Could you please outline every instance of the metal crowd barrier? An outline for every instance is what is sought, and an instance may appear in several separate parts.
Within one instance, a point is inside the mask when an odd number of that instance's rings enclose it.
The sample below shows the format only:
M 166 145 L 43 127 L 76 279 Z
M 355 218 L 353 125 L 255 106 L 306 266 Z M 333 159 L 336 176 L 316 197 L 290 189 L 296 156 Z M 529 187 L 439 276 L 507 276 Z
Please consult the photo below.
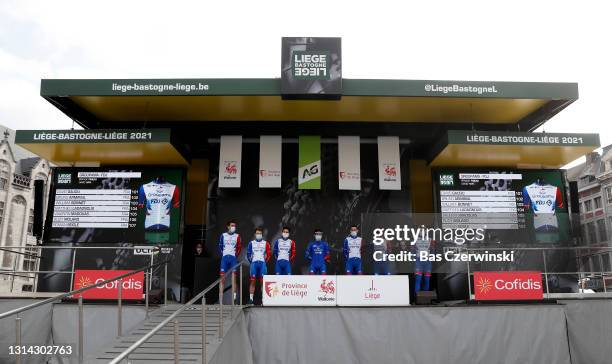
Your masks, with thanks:
M 139 269 L 134 270 L 107 280 L 74 290 L 28 305 L 0 314 L 0 320 L 16 315 L 15 324 L 16 346 L 21 346 L 21 319 L 18 315 L 24 312 L 62 299 L 66 297 L 72 296 L 117 280 L 119 279 L 117 304 L 118 310 L 117 316 L 118 332 L 118 336 L 122 336 L 122 287 L 121 280 L 125 278 L 140 272 L 145 272 L 145 310 L 146 316 L 148 316 L 149 306 L 149 296 L 151 276 L 147 279 L 147 272 L 158 266 L 164 265 L 164 269 L 166 276 L 164 280 L 164 289 L 166 292 L 164 295 L 164 304 L 166 304 L 167 288 L 167 265 L 170 261 L 164 261 L 155 264 L 151 264 Z M 81 293 L 78 297 L 78 316 L 77 335 L 78 341 L 77 346 L 78 362 L 83 364 L 83 353 L 84 355 L 83 342 L 84 331 L 83 324 L 83 297 Z M 16 357 L 17 364 L 22 360 L 18 354 Z
M 37 286 L 38 278 L 39 274 L 70 274 L 70 287 L 72 287 L 75 270 L 76 256 L 78 250 L 89 250 L 93 249 L 102 250 L 133 250 L 142 249 L 142 247 L 136 247 L 92 246 L 52 246 L 30 245 L 24 245 L 20 246 L 10 246 L 0 248 L 0 251 L 8 252 L 17 255 L 13 262 L 13 269 L 0 269 L 0 275 L 7 275 L 11 277 L 11 288 L 9 292 L 13 292 L 15 277 L 19 277 L 34 280 L 33 288 Z M 44 271 L 38 270 L 17 270 L 17 256 L 20 255 L 42 259 L 41 253 L 43 249 L 52 250 L 72 250 L 71 263 L 71 270 Z M 154 256 L 160 251 L 160 247 L 151 246 L 150 261 L 150 265 L 153 265 Z M 39 254 L 25 253 L 25 249 L 39 250 Z M 31 278 L 29 275 L 35 275 Z
M 206 338 L 206 298 L 203 296 L 218 285 L 220 290 L 219 311 L 219 324 L 218 339 L 221 340 L 223 336 L 223 293 L 221 290 L 221 285 L 224 279 L 234 273 L 236 269 L 239 269 L 239 277 L 240 302 L 239 307 L 243 308 L 242 289 L 242 280 L 243 266 L 244 262 L 240 261 L 229 270 L 228 270 L 224 276 L 219 278 L 205 289 L 194 297 L 165 319 L 141 338 L 108 363 L 111 364 L 118 364 L 125 359 L 129 364 L 129 355 L 137 349 L 152 337 L 160 330 L 173 321 L 174 335 L 173 349 L 174 353 L 174 363 L 179 364 L 179 322 L 177 318 L 181 313 L 194 304 L 197 300 L 202 299 L 201 305 L 202 313 L 202 350 L 201 348 L 202 363 L 207 363 Z M 232 283 L 231 290 L 232 301 L 230 315 L 232 317 L 235 310 L 235 304 L 234 297 L 235 293 L 234 280 L 230 278 Z

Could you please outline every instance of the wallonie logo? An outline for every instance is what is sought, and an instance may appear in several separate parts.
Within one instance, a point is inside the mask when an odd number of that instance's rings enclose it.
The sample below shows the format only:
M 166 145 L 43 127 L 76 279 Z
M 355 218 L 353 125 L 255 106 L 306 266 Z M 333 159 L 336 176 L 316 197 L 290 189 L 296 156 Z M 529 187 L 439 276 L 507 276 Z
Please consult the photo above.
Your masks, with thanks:
M 541 272 L 532 272 L 519 271 L 515 272 L 474 272 L 475 300 L 541 300 L 543 296 Z

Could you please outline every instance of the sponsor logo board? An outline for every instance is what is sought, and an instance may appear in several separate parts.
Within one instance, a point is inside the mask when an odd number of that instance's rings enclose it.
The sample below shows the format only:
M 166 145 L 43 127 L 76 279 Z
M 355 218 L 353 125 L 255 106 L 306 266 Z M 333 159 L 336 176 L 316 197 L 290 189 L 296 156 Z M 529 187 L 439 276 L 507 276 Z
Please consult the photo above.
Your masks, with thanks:
M 392 275 L 388 276 L 364 275 L 353 276 L 347 275 L 337 276 L 338 287 L 337 288 L 338 292 L 337 297 L 339 306 L 406 306 L 410 305 L 409 277 L 406 275 Z
M 77 270 L 76 269 L 74 276 L 73 290 L 93 285 L 101 282 L 130 272 L 129 270 Z M 144 272 L 138 272 L 133 275 L 126 277 L 121 280 L 122 290 L 122 299 L 135 300 L 143 298 L 144 278 Z M 98 287 L 87 290 L 82 293 L 84 299 L 118 299 L 118 286 L 121 281 L 117 280 L 105 284 Z M 73 295 L 73 298 L 78 298 L 78 295 Z
M 517 272 L 474 272 L 474 292 L 476 300 L 539 300 L 543 299 L 543 288 L 541 272 L 515 271 Z
M 337 285 L 336 276 L 308 275 L 301 276 L 265 275 L 263 282 L 263 289 L 262 296 L 264 305 L 273 306 L 336 306 Z

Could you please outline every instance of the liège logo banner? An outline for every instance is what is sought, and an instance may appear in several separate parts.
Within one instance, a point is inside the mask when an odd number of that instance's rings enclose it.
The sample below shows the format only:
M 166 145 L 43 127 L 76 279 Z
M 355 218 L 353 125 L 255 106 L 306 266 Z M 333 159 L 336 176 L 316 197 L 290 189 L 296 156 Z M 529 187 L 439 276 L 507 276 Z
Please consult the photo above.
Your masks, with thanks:
M 476 300 L 541 300 L 543 297 L 543 289 L 541 272 L 515 271 L 517 272 L 474 272 L 474 292 Z
M 93 285 L 101 282 L 131 272 L 128 270 L 76 270 L 74 275 L 73 288 L 74 290 Z M 126 277 L 121 280 L 122 288 L 122 299 L 133 300 L 142 299 L 144 284 L 144 272 L 141 271 L 133 275 Z M 82 293 L 84 299 L 118 299 L 118 291 L 119 279 L 105 284 L 101 286 L 87 290 Z M 78 298 L 77 294 L 72 298 Z

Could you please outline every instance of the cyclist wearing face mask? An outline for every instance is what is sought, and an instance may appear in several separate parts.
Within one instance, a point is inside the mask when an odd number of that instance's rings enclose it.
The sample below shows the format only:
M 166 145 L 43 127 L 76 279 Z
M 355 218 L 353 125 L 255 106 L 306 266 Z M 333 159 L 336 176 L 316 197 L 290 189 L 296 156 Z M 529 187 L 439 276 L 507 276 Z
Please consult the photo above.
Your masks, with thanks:
M 289 238 L 290 233 L 290 229 L 287 227 L 283 227 L 282 232 L 282 237 L 276 240 L 273 245 L 273 254 L 276 259 L 275 272 L 278 275 L 291 275 L 291 265 L 294 260 L 296 250 L 295 245 L 295 241 Z
M 270 257 L 270 246 L 268 242 L 263 239 L 263 229 L 259 228 L 255 228 L 255 240 L 250 241 L 247 248 L 247 258 L 251 264 L 250 269 L 250 284 L 249 291 L 250 297 L 249 304 L 253 304 L 253 299 L 256 280 L 259 280 L 261 285 L 263 280 L 263 276 L 267 274 L 267 268 L 266 264 Z
M 221 234 L 219 238 L 218 245 L 219 254 L 221 255 L 220 276 L 223 277 L 227 271 L 237 264 L 237 260 L 241 251 L 241 241 L 240 236 L 236 231 L 237 222 L 231 220 L 226 224 L 227 231 Z M 232 276 L 232 287 L 236 287 L 236 280 L 237 270 L 234 270 Z M 224 290 L 224 280 L 221 280 L 220 287 L 220 301 Z M 233 296 L 234 302 L 236 299 L 236 294 L 234 291 Z
M 343 254 L 345 259 L 346 265 L 346 274 L 351 275 L 362 274 L 362 262 L 361 258 L 362 244 L 362 239 L 358 236 L 359 230 L 356 225 L 351 225 L 350 235 L 344 240 L 343 247 Z
M 329 262 L 330 258 L 330 251 L 328 243 L 322 239 L 323 234 L 320 229 L 314 229 L 314 236 L 315 240 L 310 242 L 309 243 L 306 250 L 306 259 L 310 261 L 309 274 L 317 274 L 326 275 L 326 262 Z

